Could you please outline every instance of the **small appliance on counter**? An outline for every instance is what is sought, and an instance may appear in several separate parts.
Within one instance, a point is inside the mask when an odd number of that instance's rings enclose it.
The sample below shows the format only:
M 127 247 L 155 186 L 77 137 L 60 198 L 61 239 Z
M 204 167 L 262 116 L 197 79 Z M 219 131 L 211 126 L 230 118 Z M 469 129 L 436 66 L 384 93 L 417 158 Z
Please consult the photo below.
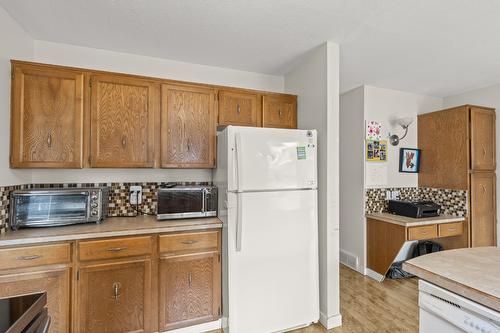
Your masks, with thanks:
M 43 188 L 24 190 L 17 190 L 12 193 L 10 214 L 11 218 L 10 223 L 12 229 L 14 230 L 25 227 L 47 227 L 94 222 L 99 223 L 107 216 L 108 212 L 109 189 L 106 187 L 97 187 L 93 188 Z
M 158 193 L 157 220 L 162 220 L 207 217 L 213 217 L 217 216 L 217 187 L 210 185 L 180 185 L 173 183 L 169 183 L 159 188 Z
M 389 213 L 414 218 L 420 218 L 433 217 L 438 216 L 441 208 L 441 206 L 431 201 L 415 201 L 393 200 L 389 200 L 388 209 Z
M 29 332 L 38 333 L 48 333 L 51 319 L 48 313 L 47 306 L 47 293 L 38 293 L 0 299 L 0 333 L 25 333 Z

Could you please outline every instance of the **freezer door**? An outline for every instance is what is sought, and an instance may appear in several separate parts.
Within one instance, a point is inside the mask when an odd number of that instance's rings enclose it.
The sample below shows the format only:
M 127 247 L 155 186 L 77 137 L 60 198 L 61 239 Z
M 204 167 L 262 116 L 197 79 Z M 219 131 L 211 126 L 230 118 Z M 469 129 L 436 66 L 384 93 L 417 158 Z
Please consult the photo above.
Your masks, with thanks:
M 317 188 L 317 181 L 316 130 L 257 129 L 259 128 L 244 129 L 240 128 L 234 132 L 234 166 L 236 182 L 236 191 L 240 192 L 266 190 L 294 189 Z
M 254 193 L 229 193 L 228 210 L 228 279 L 229 333 L 265 333 L 282 331 L 316 322 L 319 318 L 318 244 L 317 217 L 317 198 L 316 190 L 266 192 Z

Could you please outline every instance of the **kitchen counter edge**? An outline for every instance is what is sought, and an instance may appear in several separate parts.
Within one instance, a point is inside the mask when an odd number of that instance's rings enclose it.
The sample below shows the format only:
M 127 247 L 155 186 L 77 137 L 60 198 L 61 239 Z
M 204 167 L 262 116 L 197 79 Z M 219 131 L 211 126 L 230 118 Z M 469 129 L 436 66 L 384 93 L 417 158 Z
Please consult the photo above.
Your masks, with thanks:
M 371 213 L 364 216 L 368 218 L 382 221 L 407 227 L 416 226 L 457 222 L 465 221 L 466 217 L 455 216 L 449 215 L 440 215 L 435 217 L 421 218 L 414 218 L 398 215 L 387 213 Z
M 89 223 L 78 225 L 38 228 L 28 228 L 15 231 L 10 230 L 0 235 L 0 247 L 32 245 L 37 244 L 92 239 L 126 236 L 132 236 L 202 230 L 222 228 L 222 223 L 217 217 L 209 218 L 205 218 L 157 221 L 156 216 L 137 216 L 135 217 L 110 217 L 106 219 L 101 224 Z

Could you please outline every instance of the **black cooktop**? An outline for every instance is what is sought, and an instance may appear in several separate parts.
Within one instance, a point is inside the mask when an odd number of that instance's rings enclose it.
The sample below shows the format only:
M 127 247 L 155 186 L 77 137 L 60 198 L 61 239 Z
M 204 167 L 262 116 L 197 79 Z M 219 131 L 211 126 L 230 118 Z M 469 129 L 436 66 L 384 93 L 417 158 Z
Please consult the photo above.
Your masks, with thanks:
M 36 293 L 38 294 L 33 294 L 8 298 L 0 299 L 0 333 L 13 333 L 24 332 L 28 330 L 38 318 L 43 311 L 46 304 L 46 293 Z

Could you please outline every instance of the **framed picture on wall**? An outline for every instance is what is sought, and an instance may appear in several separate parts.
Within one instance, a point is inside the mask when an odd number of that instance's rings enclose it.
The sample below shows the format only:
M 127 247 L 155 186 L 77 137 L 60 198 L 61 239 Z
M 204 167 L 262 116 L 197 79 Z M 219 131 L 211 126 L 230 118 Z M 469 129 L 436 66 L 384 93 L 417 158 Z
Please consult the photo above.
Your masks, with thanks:
M 399 165 L 399 172 L 410 173 L 419 173 L 420 155 L 420 149 L 406 148 L 400 148 Z
M 365 149 L 365 157 L 366 161 L 373 162 L 387 162 L 387 141 L 385 140 L 366 140 Z

